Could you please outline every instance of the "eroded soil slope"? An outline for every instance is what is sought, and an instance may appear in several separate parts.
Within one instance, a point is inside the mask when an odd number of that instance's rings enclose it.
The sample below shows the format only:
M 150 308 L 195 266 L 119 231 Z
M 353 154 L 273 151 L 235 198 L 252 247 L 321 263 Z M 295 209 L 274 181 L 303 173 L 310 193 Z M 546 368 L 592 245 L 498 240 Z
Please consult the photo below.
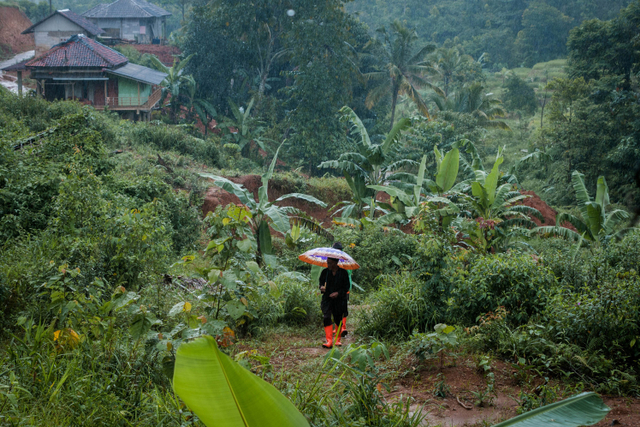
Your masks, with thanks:
M 0 6 L 0 59 L 6 59 L 16 54 L 35 49 L 34 34 L 21 35 L 22 31 L 33 25 L 28 17 L 16 7 Z

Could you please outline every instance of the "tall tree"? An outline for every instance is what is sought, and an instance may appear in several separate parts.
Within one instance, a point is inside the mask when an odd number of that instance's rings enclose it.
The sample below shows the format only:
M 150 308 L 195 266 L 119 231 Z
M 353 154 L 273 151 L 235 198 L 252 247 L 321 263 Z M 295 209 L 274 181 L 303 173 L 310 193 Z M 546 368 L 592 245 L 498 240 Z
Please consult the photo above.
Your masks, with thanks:
M 434 44 L 428 44 L 418 49 L 415 47 L 419 39 L 415 30 L 407 28 L 398 19 L 392 23 L 390 33 L 384 27 L 378 30 L 382 37 L 382 41 L 377 44 L 383 63 L 383 70 L 367 73 L 364 77 L 379 84 L 367 94 L 367 107 L 371 108 L 384 97 L 391 97 L 391 120 L 389 129 L 393 128 L 397 103 L 399 95 L 406 95 L 414 102 L 421 113 L 429 117 L 428 107 L 417 89 L 424 87 L 428 87 L 439 93 L 445 95 L 442 91 L 424 78 L 427 73 L 436 73 L 435 68 L 426 59 L 427 55 L 435 50 Z

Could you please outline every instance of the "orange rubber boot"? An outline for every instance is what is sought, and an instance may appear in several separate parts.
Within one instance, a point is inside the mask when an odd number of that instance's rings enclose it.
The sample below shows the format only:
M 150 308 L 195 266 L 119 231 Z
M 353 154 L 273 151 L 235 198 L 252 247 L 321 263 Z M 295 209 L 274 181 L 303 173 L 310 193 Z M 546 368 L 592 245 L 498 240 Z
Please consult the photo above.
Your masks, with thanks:
M 342 326 L 340 334 L 341 337 L 345 337 L 348 333 L 348 331 L 346 331 L 346 322 L 347 318 L 345 317 L 343 317 L 342 322 Z
M 336 332 L 334 343 L 335 346 L 340 346 L 342 345 L 340 341 L 341 339 L 341 334 L 338 332 L 337 334 Z M 341 331 L 341 325 L 338 325 L 337 330 L 338 331 Z
M 332 348 L 333 344 L 333 327 L 334 326 L 330 325 L 324 327 L 326 339 L 326 343 L 322 344 L 322 347 L 327 348 Z

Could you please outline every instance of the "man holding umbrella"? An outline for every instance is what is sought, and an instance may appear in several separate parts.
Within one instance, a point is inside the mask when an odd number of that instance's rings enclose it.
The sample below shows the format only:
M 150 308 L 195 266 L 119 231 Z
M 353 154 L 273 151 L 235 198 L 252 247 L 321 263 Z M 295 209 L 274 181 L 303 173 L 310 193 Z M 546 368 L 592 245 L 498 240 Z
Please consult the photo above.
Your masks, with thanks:
M 340 326 L 347 308 L 347 298 L 350 287 L 350 280 L 346 269 L 356 269 L 360 266 L 347 254 L 340 250 L 333 248 L 317 248 L 306 252 L 299 256 L 299 260 L 315 265 L 328 267 L 321 272 L 319 279 L 320 292 L 323 294 L 321 304 L 326 341 L 322 346 L 330 349 L 333 345 L 340 346 L 341 331 Z M 335 344 L 333 339 L 335 323 L 336 331 Z

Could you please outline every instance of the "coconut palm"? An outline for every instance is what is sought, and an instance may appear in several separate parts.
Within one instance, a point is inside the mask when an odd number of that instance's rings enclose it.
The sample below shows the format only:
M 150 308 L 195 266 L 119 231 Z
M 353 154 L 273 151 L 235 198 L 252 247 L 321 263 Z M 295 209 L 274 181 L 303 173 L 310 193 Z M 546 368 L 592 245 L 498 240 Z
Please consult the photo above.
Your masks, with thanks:
M 425 74 L 437 72 L 425 58 L 428 54 L 434 51 L 435 46 L 431 44 L 424 46 L 416 51 L 414 47 L 419 38 L 415 30 L 408 29 L 398 19 L 391 24 L 391 34 L 384 28 L 377 30 L 383 35 L 383 42 L 379 43 L 380 53 L 384 62 L 384 70 L 364 74 L 365 79 L 378 83 L 368 94 L 366 100 L 367 107 L 371 108 L 382 99 L 391 96 L 391 117 L 390 130 L 394 125 L 396 107 L 399 95 L 406 95 L 415 103 L 419 111 L 427 117 L 429 117 L 428 107 L 417 90 L 422 87 L 428 87 L 439 93 L 445 95 L 442 91 L 424 78 Z
M 462 55 L 456 48 L 439 48 L 434 54 L 434 65 L 438 71 L 443 81 L 444 96 L 448 96 L 451 83 L 464 71 L 473 60 L 469 55 Z
M 509 126 L 504 121 L 496 120 L 497 117 L 502 117 L 506 115 L 506 111 L 502 108 L 502 104 L 500 100 L 491 98 L 492 93 L 485 93 L 485 88 L 481 83 L 477 82 L 463 87 L 450 96 L 445 96 L 435 93 L 431 98 L 438 110 L 443 113 L 450 112 L 469 114 L 473 116 L 479 120 L 479 124 L 484 127 L 496 127 L 501 129 L 510 130 Z
M 584 241 L 597 245 L 609 239 L 615 235 L 615 230 L 622 220 L 628 219 L 629 215 L 626 211 L 617 209 L 607 213 L 607 209 L 610 204 L 607 184 L 604 176 L 600 176 L 597 181 L 597 187 L 595 199 L 591 199 L 584 183 L 584 175 L 575 170 L 572 174 L 572 185 L 575 191 L 578 202 L 579 216 L 566 213 L 562 213 L 557 216 L 555 226 L 536 227 L 533 231 L 537 233 L 553 235 L 564 238 L 578 241 L 579 245 Z M 560 226 L 566 222 L 568 222 L 575 227 L 576 231 Z

